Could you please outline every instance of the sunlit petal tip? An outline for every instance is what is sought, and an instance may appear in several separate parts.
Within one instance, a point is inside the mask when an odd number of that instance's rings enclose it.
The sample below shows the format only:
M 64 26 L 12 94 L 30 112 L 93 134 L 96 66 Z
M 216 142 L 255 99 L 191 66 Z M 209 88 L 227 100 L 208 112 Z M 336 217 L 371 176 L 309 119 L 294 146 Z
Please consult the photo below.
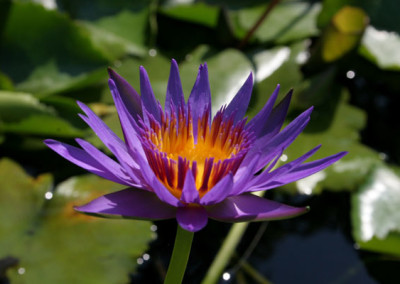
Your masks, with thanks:
M 174 67 L 175 68 L 179 69 L 178 66 L 178 65 L 177 61 L 173 58 L 171 59 L 171 63 Z

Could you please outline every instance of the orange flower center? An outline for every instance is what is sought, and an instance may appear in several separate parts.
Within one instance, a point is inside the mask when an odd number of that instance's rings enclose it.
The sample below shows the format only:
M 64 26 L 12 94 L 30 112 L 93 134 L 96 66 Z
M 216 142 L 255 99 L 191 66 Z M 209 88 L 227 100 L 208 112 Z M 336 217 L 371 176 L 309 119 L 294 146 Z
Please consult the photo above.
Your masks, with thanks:
M 162 114 L 161 124 L 150 118 L 150 127 L 146 126 L 144 130 L 143 145 L 147 159 L 152 169 L 158 178 L 175 197 L 180 198 L 182 191 L 186 174 L 188 170 L 192 171 L 200 198 L 206 193 L 225 176 L 229 173 L 235 174 L 249 146 L 249 134 L 244 129 L 245 120 L 234 125 L 233 120 L 223 118 L 223 110 L 219 111 L 210 125 L 207 111 L 197 122 L 197 142 L 193 134 L 193 124 L 190 112 L 186 115 L 182 108 L 178 113 L 178 118 L 174 112 L 170 115 Z

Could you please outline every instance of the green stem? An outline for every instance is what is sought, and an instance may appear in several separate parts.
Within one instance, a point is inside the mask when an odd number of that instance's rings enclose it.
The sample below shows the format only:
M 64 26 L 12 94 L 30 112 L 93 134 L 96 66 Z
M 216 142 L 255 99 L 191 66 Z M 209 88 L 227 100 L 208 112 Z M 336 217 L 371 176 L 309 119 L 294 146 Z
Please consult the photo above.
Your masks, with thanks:
M 235 250 L 243 235 L 249 223 L 242 222 L 244 223 L 237 223 L 233 225 L 217 255 L 209 269 L 205 277 L 201 283 L 204 284 L 213 284 L 217 283 L 221 276 L 223 271 Z
M 192 242 L 194 234 L 193 232 L 190 232 L 183 229 L 178 225 L 177 228 L 177 232 L 173 250 L 171 258 L 166 277 L 165 276 L 164 284 L 177 284 L 182 283 L 182 281 L 186 268 L 189 257 Z
M 204 284 L 213 284 L 217 283 L 221 276 L 224 270 L 232 256 L 236 248 L 245 232 L 247 228 L 249 223 L 244 222 L 242 223 L 237 223 L 232 226 L 222 246 L 218 252 L 214 260 L 201 283 Z M 266 192 L 263 191 L 254 193 L 255 195 L 262 196 Z
M 272 0 L 268 5 L 266 9 L 260 17 L 253 26 L 248 32 L 242 40 L 239 45 L 238 48 L 241 49 L 246 45 L 255 32 L 260 26 L 262 23 L 267 17 L 273 9 L 281 0 Z

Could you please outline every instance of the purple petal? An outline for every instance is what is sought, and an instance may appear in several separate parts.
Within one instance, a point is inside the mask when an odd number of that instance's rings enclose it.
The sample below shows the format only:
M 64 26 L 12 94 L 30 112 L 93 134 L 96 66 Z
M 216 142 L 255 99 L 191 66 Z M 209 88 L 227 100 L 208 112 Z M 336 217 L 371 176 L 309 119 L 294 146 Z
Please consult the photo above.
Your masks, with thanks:
M 127 110 L 120 93 L 117 88 L 114 81 L 110 79 L 109 82 L 109 87 L 115 103 L 120 120 L 121 126 L 127 145 L 132 149 L 136 149 L 143 155 L 144 155 L 142 147 L 140 141 L 137 137 L 137 131 L 138 127 L 135 121 L 132 116 Z
M 108 69 L 109 77 L 113 80 L 124 104 L 126 108 L 130 114 L 133 118 L 133 119 L 137 120 L 138 116 L 142 116 L 142 110 L 141 99 L 139 95 L 135 89 L 122 77 L 109 67 Z
M 188 105 L 191 112 L 192 117 L 193 121 L 193 132 L 196 142 L 197 140 L 197 123 L 198 119 L 202 117 L 205 111 L 206 110 L 210 110 L 211 106 L 211 94 L 208 76 L 207 64 L 203 64 L 205 65 L 200 65 L 199 70 L 196 81 L 194 85 L 188 100 Z M 211 119 L 211 111 L 209 111 L 209 115 L 208 120 L 210 125 Z
M 233 185 L 233 177 L 230 173 L 227 175 L 222 179 L 212 188 L 200 199 L 200 204 L 205 205 L 212 205 L 220 202 L 226 198 L 231 192 Z
M 307 212 L 307 208 L 299 208 L 290 206 L 259 197 L 251 194 L 244 194 L 242 195 L 229 197 L 222 202 L 213 206 L 207 207 L 208 215 L 209 217 L 220 221 L 231 222 L 256 221 L 260 221 L 284 219 L 296 216 Z
M 277 177 L 273 178 L 262 186 L 263 190 L 287 184 L 309 176 L 317 172 L 321 171 L 337 161 L 347 154 L 347 152 L 341 152 L 334 155 L 321 159 L 311 162 L 303 164 L 293 169 L 286 174 L 282 174 Z
M 237 172 L 236 172 L 234 181 L 233 188 L 229 196 L 237 195 L 242 192 L 246 187 L 250 180 L 254 179 L 254 174 L 256 171 L 255 169 L 259 159 L 260 155 L 255 155 L 252 161 L 247 165 L 240 167 Z
M 146 183 L 142 175 L 142 171 L 139 165 L 135 162 L 135 164 L 128 164 L 124 159 L 120 159 L 119 162 L 122 167 L 125 171 L 137 185 L 134 187 L 138 187 L 151 191 L 151 189 L 148 189 L 145 185 L 147 184 Z M 139 154 L 134 148 L 132 151 L 128 149 L 128 154 L 134 161 L 138 160 L 137 156 L 142 154 Z M 115 152 L 117 151 L 111 147 L 112 151 Z
M 283 100 L 275 107 L 273 109 L 271 113 L 268 118 L 268 119 L 263 126 L 262 133 L 263 137 L 268 137 L 270 138 L 277 134 L 280 130 L 281 129 L 288 111 L 293 91 L 294 90 L 290 90 Z
M 93 130 L 100 139 L 115 156 L 119 161 L 124 161 L 128 164 L 134 167 L 136 163 L 127 152 L 127 148 L 124 142 L 103 122 L 89 107 L 82 103 L 78 101 L 78 104 L 87 116 L 81 115 L 80 116 Z
M 176 214 L 176 208 L 168 205 L 160 201 L 153 193 L 133 188 L 130 188 L 102 196 L 85 205 L 76 207 L 74 208 L 77 210 L 84 213 L 104 215 L 116 215 L 129 218 L 148 220 L 157 220 L 174 218 Z
M 60 155 L 64 158 L 78 166 L 92 173 L 109 180 L 122 184 L 129 185 L 125 179 L 118 177 L 112 172 L 102 164 L 97 161 L 93 157 L 83 150 L 73 146 L 57 141 L 50 139 L 43 141 L 48 147 Z
M 301 114 L 280 132 L 271 139 L 270 135 L 263 136 L 254 143 L 253 147 L 250 151 L 246 156 L 242 164 L 246 165 L 252 160 L 254 155 L 258 153 L 262 153 L 263 154 L 260 158 L 257 166 L 256 171 L 260 170 L 274 158 L 277 154 L 281 152 L 292 143 L 295 139 L 304 129 L 307 125 L 310 119 L 310 115 L 313 109 L 313 106 Z
M 243 118 L 247 110 L 250 101 L 253 85 L 253 76 L 251 72 L 250 74 L 245 82 L 238 92 L 229 104 L 226 109 L 224 113 L 224 118 L 229 118 L 233 114 L 234 114 L 233 118 L 234 122 L 235 123 Z
M 240 192 L 251 191 L 256 191 L 262 189 L 264 190 L 264 185 L 270 181 L 279 177 L 289 172 L 298 166 L 313 155 L 316 152 L 320 149 L 321 145 L 319 145 L 305 154 L 298 158 L 282 166 L 269 173 L 270 169 L 266 169 L 265 171 L 260 174 L 249 183 L 247 188 Z
M 159 110 L 158 104 L 153 92 L 148 75 L 146 71 L 142 65 L 140 68 L 140 83 L 141 95 L 142 103 L 145 109 L 150 113 L 151 113 L 156 120 L 159 121 L 161 120 L 161 116 L 160 109 Z M 145 116 L 145 111 L 144 114 Z
M 246 127 L 247 130 L 253 132 L 254 134 L 257 138 L 262 136 L 266 134 L 269 126 L 270 127 L 270 122 L 268 119 L 270 115 L 278 95 L 280 89 L 280 85 L 278 84 L 276 88 L 263 108 L 254 118 L 250 120 Z
M 191 232 L 195 232 L 200 230 L 205 227 L 208 221 L 207 211 L 202 207 L 200 206 L 187 206 L 183 207 L 179 207 L 177 208 L 176 217 L 178 224 L 184 229 Z
M 84 140 L 77 138 L 76 141 L 82 148 L 87 153 L 94 159 L 111 173 L 117 178 L 121 180 L 119 183 L 124 184 L 130 186 L 138 186 L 138 184 L 132 182 L 128 175 L 124 172 L 120 164 L 119 164 L 88 142 Z
M 199 194 L 196 188 L 196 186 L 194 178 L 191 170 L 188 170 L 185 179 L 184 186 L 182 190 L 181 200 L 186 203 L 190 204 L 191 203 L 198 203 L 199 201 Z
M 167 88 L 165 104 L 165 110 L 168 114 L 169 113 L 175 112 L 185 105 L 184 96 L 180 79 L 178 66 L 177 62 L 173 59 L 172 59 L 169 79 Z M 170 109 L 173 105 L 174 109 Z

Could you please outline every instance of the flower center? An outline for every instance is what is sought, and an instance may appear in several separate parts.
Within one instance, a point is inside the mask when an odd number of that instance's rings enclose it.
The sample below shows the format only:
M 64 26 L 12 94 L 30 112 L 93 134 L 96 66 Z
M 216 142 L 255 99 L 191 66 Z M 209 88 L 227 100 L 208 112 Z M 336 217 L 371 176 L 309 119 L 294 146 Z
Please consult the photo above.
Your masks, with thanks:
M 176 115 L 173 111 L 170 115 L 164 112 L 160 123 L 150 117 L 148 126 L 143 124 L 142 143 L 147 159 L 152 169 L 158 178 L 175 197 L 180 198 L 182 191 L 186 174 L 188 170 L 192 171 L 200 198 L 206 193 L 225 176 L 230 173 L 235 173 L 248 150 L 251 139 L 249 133 L 244 130 L 245 120 L 235 124 L 232 119 L 223 117 L 224 109 L 218 112 L 210 125 L 209 118 L 209 112 L 205 111 L 202 117 L 197 120 L 197 139 L 195 139 L 191 114 L 182 109 Z

